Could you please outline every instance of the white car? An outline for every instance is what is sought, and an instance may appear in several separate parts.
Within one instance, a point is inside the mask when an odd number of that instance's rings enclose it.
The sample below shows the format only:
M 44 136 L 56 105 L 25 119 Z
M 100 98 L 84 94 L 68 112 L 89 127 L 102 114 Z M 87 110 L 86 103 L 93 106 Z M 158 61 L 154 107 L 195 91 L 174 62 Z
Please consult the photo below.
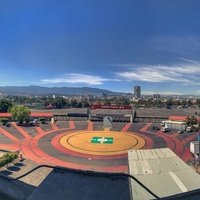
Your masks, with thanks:
M 160 129 L 162 130 L 160 131 L 165 132 L 170 132 L 170 129 L 165 127 L 164 127 Z

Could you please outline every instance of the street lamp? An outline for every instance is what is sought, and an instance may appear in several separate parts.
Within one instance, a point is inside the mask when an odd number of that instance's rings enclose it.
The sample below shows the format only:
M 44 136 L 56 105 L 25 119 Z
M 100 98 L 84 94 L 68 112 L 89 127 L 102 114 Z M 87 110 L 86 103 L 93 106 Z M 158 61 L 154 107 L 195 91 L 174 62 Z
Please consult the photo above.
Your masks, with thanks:
M 198 164 L 200 167 L 200 133 L 198 133 L 198 139 L 199 151 L 199 160 L 198 158 L 199 162 Z

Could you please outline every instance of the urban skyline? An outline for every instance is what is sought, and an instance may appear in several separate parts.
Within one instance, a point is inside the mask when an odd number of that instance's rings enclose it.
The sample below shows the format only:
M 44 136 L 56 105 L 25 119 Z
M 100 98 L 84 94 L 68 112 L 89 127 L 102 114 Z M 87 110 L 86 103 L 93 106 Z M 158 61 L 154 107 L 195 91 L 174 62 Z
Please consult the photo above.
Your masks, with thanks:
M 143 89 L 143 94 L 152 95 L 157 93 L 163 95 L 200 95 L 200 83 L 199 79 L 200 71 L 200 61 L 199 57 L 200 47 L 200 11 L 199 13 L 200 2 L 193 0 L 189 1 L 185 0 L 170 0 L 165 3 L 158 0 L 151 2 L 147 0 L 133 0 L 120 1 L 112 0 L 95 2 L 91 0 L 82 1 L 78 0 L 73 2 L 61 0 L 37 0 L 31 1 L 21 0 L 18 2 L 11 0 L 2 0 L 0 3 L 0 22 L 1 26 L 0 39 L 1 43 L 0 48 L 0 86 L 21 86 L 34 85 L 52 87 L 92 87 L 121 92 L 132 92 L 133 85 L 140 85 Z

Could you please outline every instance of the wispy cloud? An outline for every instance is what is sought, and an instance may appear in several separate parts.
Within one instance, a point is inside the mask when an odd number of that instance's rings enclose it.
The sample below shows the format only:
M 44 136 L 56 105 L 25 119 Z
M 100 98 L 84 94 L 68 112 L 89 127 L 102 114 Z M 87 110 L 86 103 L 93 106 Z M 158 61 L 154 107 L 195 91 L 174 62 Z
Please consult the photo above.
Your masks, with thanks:
M 134 65 L 127 70 L 122 72 L 116 74 L 121 78 L 129 81 L 133 81 L 137 80 L 147 82 L 178 82 L 184 84 L 200 84 L 200 78 L 199 80 L 200 70 L 200 62 L 193 61 L 189 60 L 184 60 L 184 62 L 182 63 L 171 65 L 170 66 L 164 65 L 145 65 L 143 66 L 141 65 L 137 67 Z
M 112 80 L 110 79 L 103 78 L 99 76 L 82 74 L 74 73 L 70 73 L 68 74 L 60 75 L 60 76 L 52 78 L 40 80 L 40 84 L 58 84 L 63 83 L 78 84 L 95 85 L 100 85 L 107 81 L 108 81 Z
M 184 33 L 182 32 L 181 34 L 177 35 L 165 35 L 157 36 L 150 41 L 149 40 L 149 45 L 154 49 L 168 53 L 172 53 L 172 55 L 181 56 L 185 57 L 190 55 L 191 58 L 191 56 L 194 58 L 198 57 L 199 48 L 200 44 L 200 39 L 199 35 L 196 35 Z

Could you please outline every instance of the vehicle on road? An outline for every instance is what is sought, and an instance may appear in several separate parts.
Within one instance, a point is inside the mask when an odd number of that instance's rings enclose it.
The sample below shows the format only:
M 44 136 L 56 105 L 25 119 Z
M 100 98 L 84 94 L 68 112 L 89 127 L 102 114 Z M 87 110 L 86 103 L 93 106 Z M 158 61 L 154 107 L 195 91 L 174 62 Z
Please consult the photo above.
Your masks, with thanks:
M 178 134 L 183 134 L 184 132 L 184 130 L 178 130 Z

